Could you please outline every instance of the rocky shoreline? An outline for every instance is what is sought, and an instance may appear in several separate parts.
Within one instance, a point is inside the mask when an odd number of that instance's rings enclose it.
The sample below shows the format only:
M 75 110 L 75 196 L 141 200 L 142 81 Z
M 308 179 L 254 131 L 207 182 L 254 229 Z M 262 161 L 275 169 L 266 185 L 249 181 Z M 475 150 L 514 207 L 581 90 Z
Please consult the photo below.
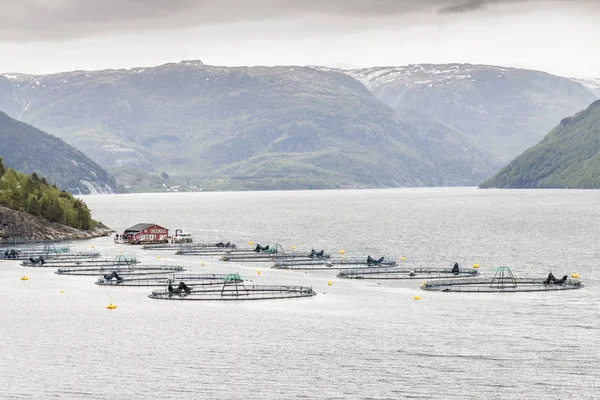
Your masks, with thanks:
M 95 229 L 88 231 L 79 230 L 68 226 L 57 223 L 49 222 L 41 218 L 15 210 L 0 206 L 0 241 L 19 240 L 72 240 L 87 239 L 111 235 L 114 231 L 104 225 L 100 222 Z

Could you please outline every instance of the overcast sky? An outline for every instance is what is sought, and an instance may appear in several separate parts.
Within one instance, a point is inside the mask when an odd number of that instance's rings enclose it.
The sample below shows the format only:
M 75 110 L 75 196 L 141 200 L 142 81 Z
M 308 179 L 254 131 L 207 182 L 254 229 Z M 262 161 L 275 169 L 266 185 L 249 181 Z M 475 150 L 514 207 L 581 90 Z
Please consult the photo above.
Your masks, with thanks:
M 348 68 L 417 63 L 471 62 L 537 69 L 565 76 L 600 77 L 600 0 L 255 0 L 0 0 L 0 72 L 48 73 L 79 69 L 127 68 L 151 66 L 188 59 L 198 59 L 212 65 L 323 65 Z

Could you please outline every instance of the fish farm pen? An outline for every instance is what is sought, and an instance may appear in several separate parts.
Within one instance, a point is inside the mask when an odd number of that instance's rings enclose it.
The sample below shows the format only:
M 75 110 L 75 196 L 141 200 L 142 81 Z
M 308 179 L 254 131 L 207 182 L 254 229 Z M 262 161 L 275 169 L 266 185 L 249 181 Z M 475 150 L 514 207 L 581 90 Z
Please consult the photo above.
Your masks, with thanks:
M 208 244 L 198 243 L 181 243 L 150 245 L 146 245 L 141 248 L 144 250 L 192 250 L 213 249 L 223 251 L 230 249 L 236 249 L 236 245 L 229 242 L 225 243 Z
M 203 286 L 218 285 L 222 286 L 226 277 L 230 276 L 226 274 L 175 274 L 165 275 L 163 270 L 162 275 L 144 275 L 140 276 L 135 274 L 130 274 L 126 276 L 114 276 L 113 274 L 101 277 L 94 284 L 104 286 L 142 287 L 161 287 L 169 284 L 184 281 L 189 287 Z M 231 279 L 237 279 L 237 281 L 242 282 L 242 278 L 238 276 L 240 278 L 228 278 Z
M 81 266 L 107 267 L 117 265 L 127 265 L 136 264 L 140 262 L 135 258 L 120 256 L 114 259 L 106 258 L 81 259 L 73 261 L 65 261 L 61 259 L 40 260 L 39 258 L 33 259 L 33 258 L 23 261 L 20 265 L 27 267 L 43 267 L 66 268 Z
M 35 257 L 42 257 L 45 259 L 56 258 L 67 259 L 90 258 L 100 257 L 100 254 L 96 252 L 70 252 L 69 247 L 55 247 L 52 243 L 46 244 L 42 247 L 7 248 L 0 252 L 0 260 L 24 260 Z
M 272 268 L 278 269 L 295 270 L 329 270 L 333 269 L 337 270 L 364 269 L 394 268 L 397 263 L 393 260 L 378 259 L 373 262 L 369 263 L 369 258 L 359 257 L 349 257 L 351 258 L 321 259 L 299 260 L 277 260 Z
M 114 272 L 120 274 L 126 273 L 143 275 L 144 274 L 163 274 L 170 272 L 181 272 L 185 271 L 185 267 L 174 265 L 133 265 L 120 265 L 101 267 L 87 266 L 83 266 L 67 268 L 59 268 L 55 273 L 59 275 L 70 275 L 93 276 L 102 275 Z
M 6 256 L 5 253 L 0 253 L 0 260 L 17 260 L 21 261 L 28 260 L 31 258 L 37 258 L 41 257 L 45 260 L 55 260 L 70 261 L 100 257 L 100 253 L 94 252 L 80 252 L 58 253 L 30 252 L 19 252 L 21 253 L 16 253 Z
M 580 289 L 584 286 L 579 280 L 573 279 L 569 279 L 566 275 L 561 279 L 556 279 L 551 273 L 547 279 L 539 278 L 515 278 L 509 267 L 501 267 L 496 272 L 493 278 L 489 279 L 466 279 L 444 280 L 431 282 L 427 282 L 421 286 L 421 289 L 430 291 L 453 292 L 482 293 L 504 293 L 527 292 L 542 292 Z
M 474 269 L 460 270 L 454 273 L 451 268 L 416 268 L 412 269 L 406 268 L 367 268 L 360 270 L 354 270 L 340 271 L 337 275 L 337 277 L 349 279 L 391 280 L 429 279 L 452 279 L 474 277 L 479 275 L 478 271 Z
M 154 299 L 189 301 L 245 301 L 285 299 L 309 297 L 315 297 L 316 293 L 311 287 L 272 285 L 248 285 L 236 282 L 232 284 L 228 282 L 219 286 L 204 287 L 199 290 L 195 289 L 188 293 L 184 291 L 179 292 L 166 290 L 160 291 L 153 291 L 148 297 Z

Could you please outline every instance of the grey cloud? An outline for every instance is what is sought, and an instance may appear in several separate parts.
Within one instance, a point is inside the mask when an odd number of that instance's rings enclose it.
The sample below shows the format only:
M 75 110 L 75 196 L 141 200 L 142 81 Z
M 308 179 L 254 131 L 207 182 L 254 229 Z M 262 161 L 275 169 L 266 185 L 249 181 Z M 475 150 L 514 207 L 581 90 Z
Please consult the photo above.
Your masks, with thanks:
M 456 13 L 461 13 L 479 10 L 485 6 L 488 2 L 484 0 L 472 0 L 467 2 L 450 6 L 445 7 L 440 9 L 439 12 L 443 14 Z
M 483 9 L 487 6 L 491 4 L 508 3 L 512 3 L 532 1 L 533 0 L 468 0 L 470 1 L 455 2 L 458 4 L 454 4 L 440 8 L 438 12 L 442 14 L 446 14 L 463 13 L 477 11 Z
M 110 33 L 115 34 L 134 32 L 138 33 L 187 28 L 242 21 L 254 21 L 271 18 L 289 18 L 319 15 L 362 18 L 401 15 L 413 12 L 424 12 L 449 14 L 475 11 L 493 3 L 525 2 L 530 0 L 218 0 L 12 0 L 0 0 L 0 41 L 58 41 Z M 597 0 L 572 0 L 574 2 L 591 3 Z

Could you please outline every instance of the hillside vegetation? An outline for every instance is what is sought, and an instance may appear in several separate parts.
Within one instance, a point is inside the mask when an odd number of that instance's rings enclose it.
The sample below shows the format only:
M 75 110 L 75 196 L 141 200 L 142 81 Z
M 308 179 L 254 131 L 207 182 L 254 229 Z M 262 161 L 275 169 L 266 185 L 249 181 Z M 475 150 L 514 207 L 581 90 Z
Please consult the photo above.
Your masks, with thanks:
M 0 206 L 27 213 L 44 219 L 50 222 L 54 222 L 78 229 L 85 230 L 92 230 L 97 223 L 91 218 L 91 213 L 84 203 L 69 193 L 62 191 L 47 182 L 45 178 L 41 178 L 34 172 L 29 176 L 15 171 L 11 168 L 6 169 L 0 157 Z
M 543 139 L 540 143 L 526 151 L 510 163 L 491 179 L 481 184 L 481 188 L 600 188 L 600 100 L 595 102 L 585 110 L 572 117 L 566 118 Z
M 46 177 L 49 181 L 61 189 L 76 194 L 105 193 L 115 193 L 117 189 L 116 182 L 108 173 L 84 154 L 61 140 L 29 125 L 14 119 L 0 111 L 0 155 L 7 165 L 19 171 L 30 174 L 34 172 Z

